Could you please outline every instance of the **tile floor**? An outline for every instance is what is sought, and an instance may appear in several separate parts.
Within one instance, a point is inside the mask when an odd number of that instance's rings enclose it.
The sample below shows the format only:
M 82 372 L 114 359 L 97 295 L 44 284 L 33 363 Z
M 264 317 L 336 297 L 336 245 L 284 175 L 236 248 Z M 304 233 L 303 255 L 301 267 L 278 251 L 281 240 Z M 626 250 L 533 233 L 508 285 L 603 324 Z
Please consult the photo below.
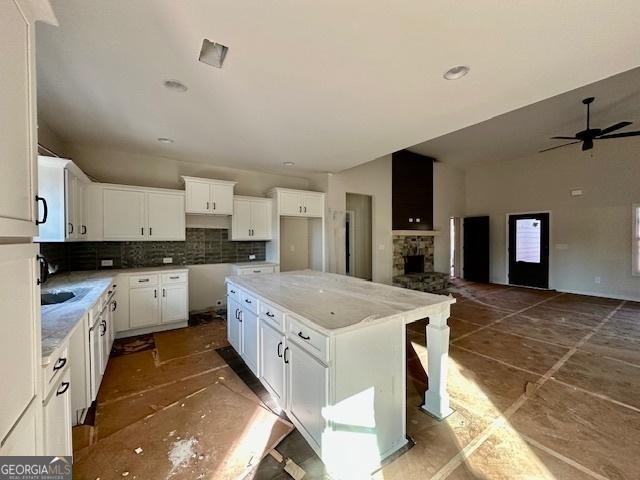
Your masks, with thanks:
M 640 479 L 640 303 L 458 281 L 451 290 L 458 302 L 452 307 L 450 361 L 448 388 L 455 413 L 439 423 L 418 409 L 427 385 L 425 320 L 410 325 L 407 330 L 407 431 L 416 444 L 373 475 L 378 480 L 435 479 Z M 155 335 L 155 344 L 150 351 L 139 343 L 130 348 L 132 352 L 111 359 L 99 398 L 92 441 L 94 445 L 170 403 L 217 381 L 246 397 L 270 407 L 261 400 L 260 385 L 245 375 L 228 352 L 223 319 L 169 333 Z M 328 479 L 321 462 L 295 430 L 275 447 L 283 456 L 291 458 L 305 469 L 307 479 Z M 266 456 L 248 479 L 283 479 L 289 477 L 271 456 Z M 86 431 L 76 430 L 74 444 L 80 455 L 88 455 Z M 212 474 L 201 478 L 217 478 Z

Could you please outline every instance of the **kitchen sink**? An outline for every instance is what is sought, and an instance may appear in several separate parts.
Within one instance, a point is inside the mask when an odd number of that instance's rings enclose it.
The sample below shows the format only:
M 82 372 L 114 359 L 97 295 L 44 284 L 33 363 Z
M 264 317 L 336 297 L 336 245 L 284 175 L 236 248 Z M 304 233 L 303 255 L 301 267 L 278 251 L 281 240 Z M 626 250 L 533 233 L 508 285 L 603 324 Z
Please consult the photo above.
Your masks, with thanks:
M 41 305 L 48 305 L 59 304 L 67 301 L 77 296 L 73 292 L 67 291 L 59 291 L 61 292 L 49 293 L 41 293 Z

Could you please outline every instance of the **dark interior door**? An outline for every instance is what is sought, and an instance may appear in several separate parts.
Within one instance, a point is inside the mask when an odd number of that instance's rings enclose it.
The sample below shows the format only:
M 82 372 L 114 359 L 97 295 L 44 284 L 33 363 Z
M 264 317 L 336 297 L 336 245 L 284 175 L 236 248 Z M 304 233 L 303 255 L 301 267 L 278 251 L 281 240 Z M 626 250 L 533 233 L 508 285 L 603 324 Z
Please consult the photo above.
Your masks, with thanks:
M 549 213 L 536 213 L 532 214 L 509 215 L 509 284 L 542 288 L 548 288 L 549 266 Z
M 489 230 L 489 216 L 481 216 L 479 217 L 467 217 L 463 219 L 463 278 L 470 281 L 482 282 L 489 283 L 490 255 Z

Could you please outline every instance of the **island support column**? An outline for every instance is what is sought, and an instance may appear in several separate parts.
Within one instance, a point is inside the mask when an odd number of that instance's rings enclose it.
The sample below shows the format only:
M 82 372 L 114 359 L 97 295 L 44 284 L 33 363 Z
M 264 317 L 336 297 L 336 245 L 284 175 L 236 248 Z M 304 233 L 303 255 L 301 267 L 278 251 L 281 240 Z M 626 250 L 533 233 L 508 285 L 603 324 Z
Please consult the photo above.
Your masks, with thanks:
M 450 330 L 447 324 L 450 312 L 450 308 L 448 304 L 442 311 L 428 316 L 429 322 L 426 328 L 428 368 L 428 389 L 425 393 L 425 403 L 420 407 L 431 415 L 439 419 L 443 419 L 450 415 L 454 411 L 450 408 L 449 401 L 449 396 L 447 390 L 447 380 L 449 341 Z

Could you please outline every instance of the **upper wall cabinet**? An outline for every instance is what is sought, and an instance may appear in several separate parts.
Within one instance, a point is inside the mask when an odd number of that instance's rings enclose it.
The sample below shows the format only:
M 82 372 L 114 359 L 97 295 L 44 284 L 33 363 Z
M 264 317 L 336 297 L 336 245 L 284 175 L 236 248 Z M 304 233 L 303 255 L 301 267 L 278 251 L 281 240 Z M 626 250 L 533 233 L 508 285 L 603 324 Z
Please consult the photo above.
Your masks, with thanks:
M 271 191 L 272 196 L 277 199 L 279 207 L 279 214 L 283 216 L 314 217 L 324 217 L 324 206 L 325 194 L 320 192 L 305 191 L 277 188 Z
M 39 236 L 34 239 L 40 242 L 57 242 L 89 240 L 89 231 L 87 218 L 89 214 L 86 204 L 85 194 L 87 186 L 91 183 L 88 177 L 70 160 L 60 158 L 39 156 L 38 161 L 38 188 L 40 201 L 38 215 L 41 220 L 39 227 Z
M 233 202 L 233 211 L 231 235 L 231 240 L 237 241 L 250 240 L 272 240 L 272 200 L 268 198 L 251 197 L 241 196 L 235 196 Z
M 103 240 L 121 240 L 158 241 L 162 240 L 179 241 L 185 241 L 185 201 L 184 192 L 177 190 L 154 189 L 116 185 L 102 185 Z
M 186 197 L 186 207 L 185 212 L 189 214 L 218 215 L 233 215 L 233 197 L 234 187 L 237 182 L 183 176 L 182 178 L 185 183 Z
M 35 199 L 36 193 L 36 140 L 37 136 L 35 110 L 34 26 L 25 18 L 15 2 L 6 0 L 0 2 L 0 73 L 0 141 L 0 163 L 2 170 L 0 177 L 0 237 L 33 237 L 37 235 Z

